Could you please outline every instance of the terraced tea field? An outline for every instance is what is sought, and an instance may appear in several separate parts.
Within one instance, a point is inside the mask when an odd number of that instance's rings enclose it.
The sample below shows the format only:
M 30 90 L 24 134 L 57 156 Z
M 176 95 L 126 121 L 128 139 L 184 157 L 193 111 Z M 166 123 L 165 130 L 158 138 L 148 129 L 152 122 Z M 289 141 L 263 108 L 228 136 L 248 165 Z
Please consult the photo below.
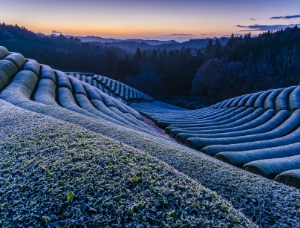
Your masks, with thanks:
M 192 111 L 175 111 L 166 107 L 157 106 L 152 103 L 140 103 L 132 105 L 132 107 L 154 120 L 158 126 L 165 128 L 165 131 L 188 146 L 228 163 L 239 167 L 243 167 L 248 171 L 270 178 L 277 180 L 286 184 L 300 188 L 300 109 L 300 89 L 297 85 L 292 87 L 275 89 L 252 94 L 248 94 L 221 102 L 208 108 Z
M 279 182 L 298 187 L 300 168 L 297 155 L 299 117 L 299 87 L 292 87 L 251 94 L 225 101 L 207 108 L 191 111 L 157 101 L 145 94 L 124 84 L 103 76 L 72 72 L 64 73 L 0 47 L 0 226 L 9 227 L 198 227 L 300 227 L 300 191 Z M 154 130 L 140 113 L 153 120 L 156 124 L 178 140 L 186 143 L 189 147 L 175 142 Z M 240 169 L 244 165 L 247 171 Z

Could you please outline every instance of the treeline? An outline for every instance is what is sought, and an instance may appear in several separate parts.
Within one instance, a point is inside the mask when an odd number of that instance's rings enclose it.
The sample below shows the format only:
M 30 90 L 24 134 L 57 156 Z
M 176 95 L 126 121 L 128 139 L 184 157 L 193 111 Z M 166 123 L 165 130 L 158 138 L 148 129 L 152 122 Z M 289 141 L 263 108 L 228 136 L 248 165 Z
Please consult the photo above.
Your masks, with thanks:
M 207 105 L 227 98 L 244 94 L 272 88 L 285 87 L 293 85 L 297 85 L 300 81 L 300 30 L 296 25 L 295 27 L 273 32 L 267 32 L 253 38 L 250 34 L 243 36 L 236 36 L 232 35 L 227 43 L 223 46 L 219 44 L 213 45 L 211 40 L 207 45 L 205 49 L 205 62 L 199 68 L 192 83 L 191 95 L 205 97 Z
M 144 51 L 138 47 L 134 55 L 119 48 L 110 47 L 108 48 L 95 43 L 83 43 L 79 38 L 53 35 L 49 36 L 33 33 L 25 28 L 10 25 L 0 24 L 0 40 L 23 40 L 37 43 L 26 50 L 11 50 L 13 51 L 26 52 L 26 57 L 33 58 L 40 62 L 62 70 L 73 71 L 91 72 L 107 76 L 124 82 L 154 96 L 173 96 L 177 98 L 182 96 L 199 98 L 203 104 L 209 105 L 227 98 L 266 89 L 295 85 L 300 82 L 300 30 L 297 26 L 274 32 L 267 32 L 255 37 L 250 34 L 243 36 L 231 36 L 226 44 L 222 45 L 218 38 L 208 40 L 206 47 L 201 49 L 191 48 L 185 48 L 170 50 L 149 49 Z
M 187 48 L 183 48 L 179 50 L 173 50 L 169 51 L 163 50 L 144 50 L 142 51 L 138 48 L 134 55 L 131 58 L 127 56 L 120 59 L 116 68 L 117 70 L 115 78 L 123 81 L 133 86 L 140 88 L 146 92 L 154 94 L 156 93 L 169 94 L 182 94 L 188 92 L 191 88 L 191 83 L 195 75 L 195 73 L 204 60 L 202 52 L 198 49 L 197 53 L 194 49 Z M 144 84 L 148 81 L 147 85 Z
M 116 47 L 103 47 L 99 45 L 90 43 L 85 43 L 76 37 L 60 35 L 51 35 L 37 34 L 17 25 L 7 25 L 4 23 L 0 23 L 0 44 L 8 47 L 10 51 L 20 52 L 28 58 L 32 58 L 35 59 L 41 63 L 47 64 L 54 68 L 70 71 L 86 71 L 109 76 L 109 77 L 113 75 L 113 67 L 121 57 L 128 52 Z
M 157 54 L 156 50 L 150 52 L 137 50 L 131 61 L 127 58 L 127 63 L 122 65 L 127 66 L 135 65 L 138 62 L 142 63 L 138 73 L 135 67 L 135 71 L 129 72 L 122 70 L 118 75 L 122 80 L 126 74 L 134 76 L 125 78 L 126 82 L 149 93 L 157 93 L 159 90 L 162 95 L 180 95 L 191 96 L 199 99 L 204 105 L 209 105 L 222 100 L 247 93 L 255 92 L 272 88 L 285 87 L 298 84 L 300 80 L 300 30 L 296 25 L 295 27 L 273 32 L 267 32 L 255 37 L 250 34 L 243 36 L 236 36 L 232 35 L 226 44 L 222 45 L 218 39 L 209 39 L 205 48 L 201 50 L 189 49 L 176 50 L 168 52 L 164 51 Z M 144 81 L 150 81 L 146 88 Z M 153 80 L 147 80 L 151 76 Z M 125 74 L 121 77 L 121 72 Z

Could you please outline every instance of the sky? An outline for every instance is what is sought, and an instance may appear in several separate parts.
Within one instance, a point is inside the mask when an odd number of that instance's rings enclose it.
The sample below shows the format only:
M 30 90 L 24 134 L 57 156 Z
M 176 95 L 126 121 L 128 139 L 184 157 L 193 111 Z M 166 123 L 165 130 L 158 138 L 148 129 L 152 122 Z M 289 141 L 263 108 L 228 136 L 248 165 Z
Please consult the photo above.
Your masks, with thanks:
M 106 38 L 117 38 L 126 39 L 133 38 L 167 40 L 173 40 L 182 41 L 199 38 L 230 36 L 233 32 L 236 35 L 243 35 L 250 32 L 254 35 L 270 30 L 277 30 L 286 27 L 300 24 L 300 0 L 47 0 L 0 0 L 1 9 L 0 18 L 0 22 L 8 24 L 17 24 L 35 32 L 50 34 L 53 32 L 77 36 L 86 36 L 88 35 L 99 36 Z

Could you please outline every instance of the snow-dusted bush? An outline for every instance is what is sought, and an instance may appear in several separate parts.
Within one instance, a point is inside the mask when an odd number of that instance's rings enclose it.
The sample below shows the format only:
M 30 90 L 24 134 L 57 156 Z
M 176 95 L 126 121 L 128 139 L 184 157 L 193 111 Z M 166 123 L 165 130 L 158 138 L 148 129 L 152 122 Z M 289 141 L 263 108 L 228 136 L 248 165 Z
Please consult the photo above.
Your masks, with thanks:
M 71 91 L 73 91 L 71 83 L 67 75 L 64 73 L 60 71 L 55 71 L 57 75 L 57 83 L 58 87 L 65 87 L 69 89 Z
M 254 106 L 256 108 L 263 108 L 264 106 L 265 98 L 266 100 L 267 96 L 274 90 L 269 90 L 262 92 L 257 98 L 255 101 Z
M 89 112 L 83 109 L 77 105 L 72 93 L 68 88 L 63 86 L 58 88 L 58 96 L 60 105 L 65 108 L 72 111 L 88 116 L 94 118 L 96 118 L 96 116 Z
M 0 60 L 4 58 L 8 55 L 9 55 L 9 51 L 5 48 L 6 47 L 0 46 Z
M 33 92 L 38 81 L 38 76 L 37 78 L 36 74 L 31 71 L 25 70 L 23 70 L 18 73 L 13 79 L 11 83 L 5 88 L 1 94 L 1 98 L 14 104 L 20 103 L 21 102 L 25 102 L 30 100 Z
M 292 143 L 287 145 L 274 147 L 267 148 L 254 150 L 240 151 L 231 151 L 233 152 L 228 151 L 219 153 L 215 156 L 216 158 L 226 162 L 237 166 L 241 166 L 247 163 L 258 160 L 277 158 L 282 158 L 291 156 L 298 155 L 300 154 L 300 143 Z
M 40 75 L 40 71 L 41 67 L 39 63 L 38 62 L 34 60 L 28 59 L 25 64 L 23 68 L 23 70 L 29 70 L 33 72 L 39 77 Z
M 260 95 L 262 92 L 260 92 L 252 94 L 248 100 L 247 101 L 245 105 L 245 107 L 254 107 L 255 103 L 257 99 Z
M 15 64 L 8 60 L 0 60 L 0 91 L 6 87 L 10 82 L 11 80 L 18 71 L 18 69 L 15 65 Z
M 256 174 L 258 174 L 265 177 L 272 178 L 276 177 L 279 174 L 283 172 L 296 169 L 300 169 L 300 155 L 296 155 L 294 156 L 279 158 L 261 160 L 250 162 L 244 165 L 244 167 L 246 170 Z
M 298 87 L 292 91 L 289 98 L 289 104 L 292 111 L 299 109 L 300 109 L 300 87 Z
M 26 61 L 26 60 L 22 54 L 16 53 L 12 53 L 8 55 L 3 59 L 8 60 L 14 63 L 19 70 L 21 70 L 23 67 Z
M 286 88 L 276 97 L 276 101 L 275 106 L 276 104 L 276 110 L 288 110 L 289 108 L 289 103 L 288 105 L 289 97 L 290 93 L 297 88 L 296 86 L 292 86 L 287 88 Z
M 275 180 L 279 182 L 283 183 L 287 185 L 295 187 L 300 189 L 300 169 L 294 169 L 296 170 L 292 170 L 284 172 L 283 172 L 276 176 Z
M 58 105 L 56 101 L 56 85 L 52 80 L 47 78 L 44 78 L 39 81 L 37 89 L 34 95 L 34 100 L 40 103 L 42 103 L 48 105 Z
M 71 77 L 69 77 L 70 82 L 71 81 L 74 91 L 75 94 L 82 94 L 86 96 L 87 96 L 86 90 L 85 89 L 82 83 L 82 82 L 75 78 Z
M 53 69 L 47 65 L 41 65 L 42 68 L 41 73 L 41 79 L 49 79 L 53 81 L 55 84 L 57 81 L 57 77 Z

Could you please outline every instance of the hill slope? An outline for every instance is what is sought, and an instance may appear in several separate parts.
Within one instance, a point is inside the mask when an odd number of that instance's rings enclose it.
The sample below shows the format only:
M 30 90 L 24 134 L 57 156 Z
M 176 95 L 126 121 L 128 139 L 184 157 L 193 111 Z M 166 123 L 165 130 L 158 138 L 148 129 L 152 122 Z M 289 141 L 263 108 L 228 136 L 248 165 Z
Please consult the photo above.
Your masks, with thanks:
M 233 224 L 252 227 L 251 223 L 238 211 L 233 209 L 232 205 L 222 198 L 164 163 L 143 152 L 77 126 L 47 116 L 26 111 L 0 100 L 1 110 L 1 132 L 0 136 L 1 154 L 1 168 L 0 189 L 3 194 L 1 198 L 0 222 L 5 227 L 30 226 L 46 225 L 51 227 L 70 226 L 83 226 L 87 227 L 98 226 L 126 226 L 141 225 L 148 226 L 173 224 L 177 226 L 208 224 L 212 225 Z M 205 213 L 200 209 L 205 206 Z
M 299 207 L 300 195 L 298 190 L 236 168 L 165 138 L 148 127 L 138 113 L 117 98 L 108 95 L 119 94 L 108 85 L 101 91 L 98 85 L 104 82 L 99 77 L 79 76 L 87 82 L 81 82 L 76 74 L 68 75 L 35 62 L 15 53 L 10 54 L 1 47 L 0 64 L 1 131 L 1 161 L 1 170 L 5 175 L 1 191 L 5 193 L 1 200 L 1 221 L 10 224 L 26 221 L 39 224 L 51 222 L 51 210 L 58 211 L 57 207 L 45 205 L 45 214 L 34 214 L 54 191 L 58 204 L 63 206 L 54 219 L 65 224 L 77 222 L 81 223 L 82 219 L 74 220 L 84 214 L 83 222 L 89 224 L 94 220 L 100 224 L 116 224 L 109 216 L 104 222 L 102 216 L 113 210 L 121 219 L 125 219 L 124 212 L 126 207 L 131 214 L 133 205 L 138 206 L 134 211 L 135 216 L 129 217 L 128 223 L 132 224 L 153 221 L 152 212 L 160 218 L 164 217 L 164 223 L 180 225 L 178 213 L 182 213 L 187 223 L 210 224 L 226 223 L 227 225 L 254 226 L 235 210 L 243 208 L 244 215 L 260 226 L 299 226 Z M 32 199 L 32 205 L 27 199 L 13 200 L 12 189 L 23 189 L 20 183 L 26 181 L 26 194 L 36 193 Z M 182 197 L 191 209 L 183 210 L 186 206 L 176 210 L 172 200 L 175 195 L 180 197 L 180 191 L 191 189 L 191 195 L 186 192 Z M 137 187 L 138 191 L 124 196 L 114 190 L 124 181 L 130 186 Z M 143 194 L 148 194 L 149 204 L 127 204 L 126 200 L 136 202 L 134 198 L 147 197 Z M 146 101 L 149 97 L 136 90 L 131 101 Z M 159 191 L 160 203 L 156 204 L 156 198 L 152 194 L 149 179 L 154 179 L 153 184 L 158 182 L 153 191 Z M 219 196 L 209 197 L 202 196 L 203 186 L 217 192 Z M 164 107 L 179 112 L 178 108 L 155 101 L 150 103 Z M 214 214 L 201 212 L 211 210 L 219 202 L 227 206 L 216 209 Z M 96 198 L 110 201 L 102 207 L 92 200 Z M 107 195 L 102 199 L 103 192 L 98 187 L 94 189 L 91 183 L 98 184 L 98 180 Z M 27 221 L 21 213 L 34 213 Z M 200 205 L 192 203 L 196 194 L 201 197 L 196 200 Z M 125 85 L 118 84 L 120 94 Z M 41 177 L 45 187 L 38 185 Z M 139 184 L 146 184 L 146 188 L 141 190 Z M 117 209 L 115 200 L 122 202 Z M 142 208 L 151 208 L 149 214 Z M 21 165 L 27 160 L 28 166 Z M 94 174 L 101 177 L 102 183 Z M 53 175 L 48 176 L 48 169 Z M 213 195 L 207 188 L 208 195 Z M 54 179 L 62 176 L 62 180 Z M 178 221 L 173 220 L 175 214 Z M 164 201 L 167 196 L 172 197 Z M 45 194 L 51 189 L 50 194 Z M 96 81 L 97 87 L 93 86 Z M 78 161 L 79 167 L 75 166 Z M 173 177 L 168 179 L 169 174 Z M 20 173 L 15 171 L 21 169 Z M 229 205 L 227 199 L 233 206 Z M 39 195 L 42 191 L 44 195 Z

